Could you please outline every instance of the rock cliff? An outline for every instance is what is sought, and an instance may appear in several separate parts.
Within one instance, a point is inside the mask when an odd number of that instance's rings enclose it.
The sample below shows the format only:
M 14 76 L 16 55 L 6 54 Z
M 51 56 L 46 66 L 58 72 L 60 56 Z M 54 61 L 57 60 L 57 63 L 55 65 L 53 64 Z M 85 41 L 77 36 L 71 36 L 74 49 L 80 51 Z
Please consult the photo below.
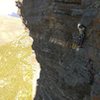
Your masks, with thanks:
M 33 46 L 32 46 L 35 51 L 37 60 L 40 63 L 41 67 L 40 79 L 38 81 L 37 91 L 36 95 L 35 100 L 91 100 L 96 98 L 100 100 L 99 95 L 100 97 L 100 42 L 100 1 L 98 0 L 20 0 L 17 5 L 20 9 L 20 14 L 23 19 L 23 22 L 25 25 L 30 31 L 30 36 L 34 39 Z M 78 23 L 79 23 L 85 27 L 86 29 L 85 33 L 84 42 L 82 42 L 82 47 L 78 47 L 77 43 L 74 43 L 73 33 L 79 33 L 79 31 L 77 27 Z

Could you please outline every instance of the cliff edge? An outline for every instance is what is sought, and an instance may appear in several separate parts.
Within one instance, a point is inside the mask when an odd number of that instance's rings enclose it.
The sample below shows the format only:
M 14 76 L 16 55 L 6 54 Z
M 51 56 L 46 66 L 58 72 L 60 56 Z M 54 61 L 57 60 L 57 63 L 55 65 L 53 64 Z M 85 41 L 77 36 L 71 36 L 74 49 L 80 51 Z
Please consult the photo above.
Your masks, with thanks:
M 44 0 L 20 0 L 20 3 L 18 0 L 17 5 L 20 9 L 20 15 L 23 19 L 23 22 L 26 27 L 30 30 L 30 36 L 34 39 L 33 46 L 32 46 L 35 51 L 37 60 L 40 63 L 41 67 L 40 79 L 38 81 L 37 91 L 36 95 L 35 100 L 100 100 L 100 67 L 100 1 L 98 0 Z

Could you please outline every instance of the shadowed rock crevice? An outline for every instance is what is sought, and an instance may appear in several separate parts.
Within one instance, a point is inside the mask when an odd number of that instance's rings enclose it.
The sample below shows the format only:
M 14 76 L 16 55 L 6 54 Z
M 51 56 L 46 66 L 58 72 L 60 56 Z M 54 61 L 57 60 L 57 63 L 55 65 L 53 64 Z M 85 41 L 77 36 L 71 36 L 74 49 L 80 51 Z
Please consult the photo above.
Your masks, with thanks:
M 100 33 L 100 12 L 100 6 L 96 5 L 96 1 L 90 0 L 85 0 L 87 1 L 81 0 L 23 0 L 20 9 L 21 15 L 23 19 L 23 22 L 25 25 L 30 31 L 30 36 L 34 39 L 33 46 L 32 46 L 35 51 L 37 59 L 41 66 L 41 70 L 40 77 L 38 81 L 37 91 L 36 95 L 35 100 L 90 100 L 94 97 L 97 96 L 91 91 L 95 91 L 100 92 L 96 89 L 100 87 L 95 86 L 96 80 L 95 82 L 94 76 L 99 74 L 100 68 Z M 76 43 L 73 42 L 72 34 L 74 33 L 78 33 L 79 35 L 79 31 L 77 28 L 78 22 L 86 27 L 86 31 L 85 33 L 86 35 L 84 43 L 82 44 L 82 48 L 78 48 Z

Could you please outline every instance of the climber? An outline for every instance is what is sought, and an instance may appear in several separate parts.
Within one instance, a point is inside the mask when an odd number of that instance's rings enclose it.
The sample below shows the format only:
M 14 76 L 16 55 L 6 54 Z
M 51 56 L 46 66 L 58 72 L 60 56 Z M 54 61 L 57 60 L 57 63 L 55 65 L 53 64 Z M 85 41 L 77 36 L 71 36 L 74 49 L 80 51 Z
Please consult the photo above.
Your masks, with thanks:
M 86 33 L 85 35 L 86 27 L 85 26 L 79 23 L 77 26 L 78 30 L 79 30 L 79 34 L 77 42 L 79 44 L 77 44 L 79 48 L 82 47 L 82 46 L 84 42 L 85 37 Z
M 85 37 L 86 33 L 85 35 L 86 27 L 85 26 L 79 23 L 77 26 L 77 27 L 79 31 L 78 33 L 73 33 L 72 35 L 74 44 L 73 42 L 73 48 L 76 48 L 78 52 L 79 48 L 81 48 L 84 42 Z

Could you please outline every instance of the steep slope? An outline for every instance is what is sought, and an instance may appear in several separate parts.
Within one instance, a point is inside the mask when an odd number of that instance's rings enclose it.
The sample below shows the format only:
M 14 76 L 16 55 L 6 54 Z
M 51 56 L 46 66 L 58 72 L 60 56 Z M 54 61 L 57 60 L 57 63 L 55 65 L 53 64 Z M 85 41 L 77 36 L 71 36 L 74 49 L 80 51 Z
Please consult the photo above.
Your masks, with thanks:
M 100 94 L 100 86 L 99 88 L 100 77 L 99 73 L 100 73 L 100 23 L 100 2 L 97 0 L 44 0 L 19 0 L 22 2 L 17 4 L 20 9 L 20 12 L 23 19 L 23 22 L 28 29 L 30 30 L 30 34 L 33 38 L 34 39 L 33 48 L 35 51 L 37 59 L 41 66 L 41 68 L 40 79 L 38 80 L 37 93 L 35 99 L 36 100 L 91 100 L 91 99 L 96 97 L 97 99 Z M 78 33 L 77 24 L 79 23 L 85 27 L 86 29 L 85 33 L 85 37 L 82 37 L 81 40 L 79 38 L 75 38 L 77 42 L 74 42 L 73 33 L 77 34 L 82 31 L 84 34 L 83 30 L 79 31 Z M 83 38 L 84 40 L 81 44 L 81 48 L 79 44 Z M 80 36 L 75 36 L 78 37 Z M 97 85 L 94 84 L 99 84 Z

